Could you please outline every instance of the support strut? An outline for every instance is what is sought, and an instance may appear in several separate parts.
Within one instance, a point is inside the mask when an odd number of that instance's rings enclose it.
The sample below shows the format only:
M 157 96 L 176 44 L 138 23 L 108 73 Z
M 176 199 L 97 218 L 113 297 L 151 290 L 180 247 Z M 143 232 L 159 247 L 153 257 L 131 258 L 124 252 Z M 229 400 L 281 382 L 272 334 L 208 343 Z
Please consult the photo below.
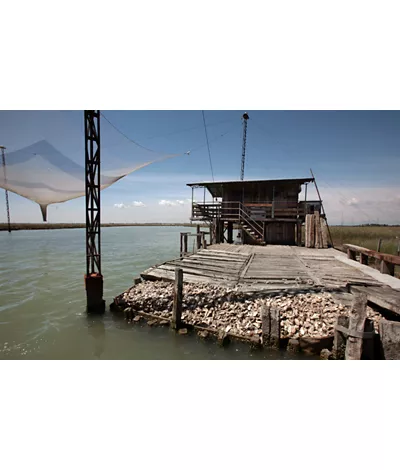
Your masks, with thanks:
M 242 150 L 241 171 L 240 179 L 243 180 L 244 178 L 245 158 L 246 147 L 247 127 L 247 121 L 249 117 L 247 113 L 244 113 L 242 117 L 243 121 L 243 135 Z
M 10 214 L 9 202 L 8 191 L 9 190 L 5 189 L 6 207 L 7 214 L 8 232 L 11 233 Z M 7 185 L 6 168 L 5 151 L 6 147 L 0 146 L 2 155 L 2 162 L 3 168 L 5 185 L 6 183 Z
M 86 212 L 86 268 L 85 283 L 87 298 L 87 309 L 88 313 L 102 313 L 105 309 L 105 302 L 103 299 L 103 277 L 101 271 L 101 249 L 100 216 L 101 207 L 100 200 L 100 190 L 101 186 L 100 177 L 100 111 L 84 111 L 85 131 L 85 178 Z

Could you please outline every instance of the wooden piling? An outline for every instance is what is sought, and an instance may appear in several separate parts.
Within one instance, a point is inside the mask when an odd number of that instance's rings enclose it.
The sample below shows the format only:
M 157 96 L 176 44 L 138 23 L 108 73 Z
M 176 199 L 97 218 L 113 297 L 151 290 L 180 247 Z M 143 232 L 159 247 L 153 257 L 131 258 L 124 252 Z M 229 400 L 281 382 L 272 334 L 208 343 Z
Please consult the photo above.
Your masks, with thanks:
M 362 354 L 363 336 L 367 314 L 366 310 L 367 306 L 367 296 L 362 293 L 356 293 L 351 308 L 351 314 L 349 320 L 349 332 L 347 340 L 345 356 L 345 360 L 360 360 Z
M 348 329 L 349 325 L 349 317 L 345 315 L 339 315 L 336 321 L 334 336 L 333 351 L 333 357 L 336 359 L 344 359 L 345 355 L 346 341 L 346 334 L 340 328 Z
M 396 360 L 400 359 L 400 322 L 396 322 L 382 319 L 379 326 L 380 335 L 381 347 L 383 354 L 383 358 L 387 360 Z
M 183 257 L 183 233 L 180 233 L 180 259 L 184 258 Z
M 201 247 L 201 240 L 200 225 L 197 225 L 196 230 L 197 228 L 197 237 L 196 235 L 197 243 L 197 249 L 198 251 Z
M 368 256 L 366 254 L 360 253 L 360 263 L 366 265 L 368 265 Z
M 375 357 L 375 334 L 374 323 L 372 319 L 367 318 L 365 321 L 365 325 L 364 332 L 370 334 L 372 337 L 367 337 L 363 339 L 361 359 L 369 360 L 373 360 Z
M 322 244 L 322 248 L 328 248 L 328 234 L 327 223 L 325 219 L 326 218 L 320 218 L 321 222 L 321 228 Z
M 320 215 L 318 211 L 314 211 L 314 220 L 315 240 L 315 248 L 317 249 L 322 248 L 322 244 L 321 229 Z
M 296 231 L 297 229 L 296 236 L 296 242 L 297 246 L 302 246 L 302 226 L 301 222 L 297 222 L 297 224 Z M 265 239 L 265 222 L 264 224 L 264 241 Z
M 188 253 L 188 235 L 189 234 L 185 233 L 183 235 L 183 254 L 186 255 L 184 254 Z
M 183 275 L 183 270 L 180 268 L 176 268 L 175 273 L 174 297 L 173 304 L 173 308 L 171 324 L 171 328 L 176 330 L 180 328 L 182 323 L 181 321 L 182 311 Z
M 387 274 L 393 276 L 394 276 L 395 272 L 395 265 L 392 263 L 388 262 L 384 260 L 381 260 L 380 265 L 380 272 L 383 274 Z
M 356 258 L 356 253 L 355 251 L 348 248 L 347 249 L 347 255 L 348 259 L 354 260 L 355 262 Z
M 268 306 L 264 305 L 261 309 L 262 323 L 262 341 L 264 346 L 273 348 L 278 349 L 280 348 L 280 313 L 278 309 L 272 308 Z
M 202 233 L 202 248 L 205 249 L 207 248 L 207 244 L 205 235 L 206 235 L 203 231 Z
M 233 242 L 233 222 L 229 221 L 228 220 L 227 229 L 227 242 L 230 244 L 234 243 Z
M 314 248 L 315 246 L 315 222 L 314 215 L 312 214 L 307 214 L 306 217 L 306 225 L 305 229 L 306 243 L 306 247 L 310 248 Z
M 375 251 L 380 252 L 382 241 L 381 237 L 378 241 L 377 246 L 377 250 Z

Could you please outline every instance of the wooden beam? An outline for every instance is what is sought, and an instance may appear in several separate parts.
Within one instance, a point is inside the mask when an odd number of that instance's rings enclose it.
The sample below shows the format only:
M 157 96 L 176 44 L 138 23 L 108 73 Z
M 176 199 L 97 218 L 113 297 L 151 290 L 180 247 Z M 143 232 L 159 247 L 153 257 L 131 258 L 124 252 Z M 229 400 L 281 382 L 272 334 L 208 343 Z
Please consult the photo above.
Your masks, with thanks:
M 350 259 L 356 261 L 356 252 L 353 250 L 349 248 L 347 248 L 347 255 L 348 259 Z
M 347 340 L 345 356 L 345 360 L 360 360 L 362 354 L 363 338 L 352 336 L 352 331 L 363 334 L 367 315 L 366 311 L 367 305 L 367 295 L 359 293 L 361 294 L 356 294 L 352 306 L 352 311 L 349 320 L 349 334 Z
M 268 306 L 264 305 L 261 309 L 262 323 L 262 341 L 264 346 L 279 349 L 280 345 L 280 313 L 278 309 L 272 308 Z
M 314 221 L 315 241 L 315 248 L 317 249 L 321 248 L 321 230 L 320 215 L 318 211 L 315 211 L 314 214 Z
M 395 266 L 394 264 L 384 260 L 381 260 L 380 263 L 380 272 L 383 274 L 387 274 L 393 276 L 394 276 L 395 272 Z
M 175 270 L 174 300 L 173 301 L 173 310 L 171 324 L 172 329 L 179 329 L 181 325 L 182 307 L 183 278 L 183 271 L 180 267 Z
M 382 319 L 380 322 L 380 337 L 381 343 L 384 359 L 389 360 L 396 360 L 400 359 L 400 322 L 395 322 Z
M 333 357 L 336 359 L 344 359 L 345 355 L 346 343 L 346 335 L 339 329 L 342 328 L 348 329 L 349 325 L 349 317 L 345 315 L 339 315 L 336 321 L 334 336 L 333 351 Z

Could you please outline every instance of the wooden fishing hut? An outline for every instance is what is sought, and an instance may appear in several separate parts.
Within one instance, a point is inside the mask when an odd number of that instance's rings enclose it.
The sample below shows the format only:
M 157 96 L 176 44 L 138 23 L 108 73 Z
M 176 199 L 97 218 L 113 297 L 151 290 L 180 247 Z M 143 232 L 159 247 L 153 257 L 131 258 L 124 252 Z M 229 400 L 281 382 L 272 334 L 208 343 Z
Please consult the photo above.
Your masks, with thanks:
M 271 244 L 278 245 L 302 245 L 301 228 L 304 223 L 307 214 L 321 213 L 322 201 L 307 201 L 305 189 L 305 200 L 299 201 L 302 186 L 314 181 L 313 178 L 229 181 L 190 183 L 186 185 L 192 188 L 192 207 L 191 220 L 195 222 L 204 222 L 210 225 L 213 243 L 233 242 L 233 230 L 234 226 L 241 231 L 242 244 L 261 245 Z M 194 201 L 194 189 L 203 188 L 203 202 Z

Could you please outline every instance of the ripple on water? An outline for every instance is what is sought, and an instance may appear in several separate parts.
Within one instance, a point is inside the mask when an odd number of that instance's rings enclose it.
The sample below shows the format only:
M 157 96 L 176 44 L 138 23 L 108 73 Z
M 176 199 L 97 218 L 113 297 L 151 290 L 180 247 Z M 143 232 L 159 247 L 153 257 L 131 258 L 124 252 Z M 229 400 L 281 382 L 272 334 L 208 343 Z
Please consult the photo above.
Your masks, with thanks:
M 142 327 L 131 325 L 107 312 L 104 316 L 93 318 L 86 316 L 85 309 L 84 273 L 86 268 L 85 257 L 85 230 L 62 230 L 13 232 L 10 238 L 8 233 L 0 232 L 0 357 L 11 359 L 43 358 L 48 359 L 90 359 L 94 358 L 117 359 L 183 359 L 237 359 L 262 358 L 261 353 L 250 356 L 248 347 L 240 346 L 224 350 L 214 344 L 198 341 L 196 336 L 190 337 L 177 336 L 167 329 Z M 102 230 L 102 265 L 104 277 L 104 295 L 108 306 L 114 297 L 132 285 L 133 278 L 152 265 L 178 257 L 179 253 L 179 232 L 183 231 L 182 227 L 115 227 Z

